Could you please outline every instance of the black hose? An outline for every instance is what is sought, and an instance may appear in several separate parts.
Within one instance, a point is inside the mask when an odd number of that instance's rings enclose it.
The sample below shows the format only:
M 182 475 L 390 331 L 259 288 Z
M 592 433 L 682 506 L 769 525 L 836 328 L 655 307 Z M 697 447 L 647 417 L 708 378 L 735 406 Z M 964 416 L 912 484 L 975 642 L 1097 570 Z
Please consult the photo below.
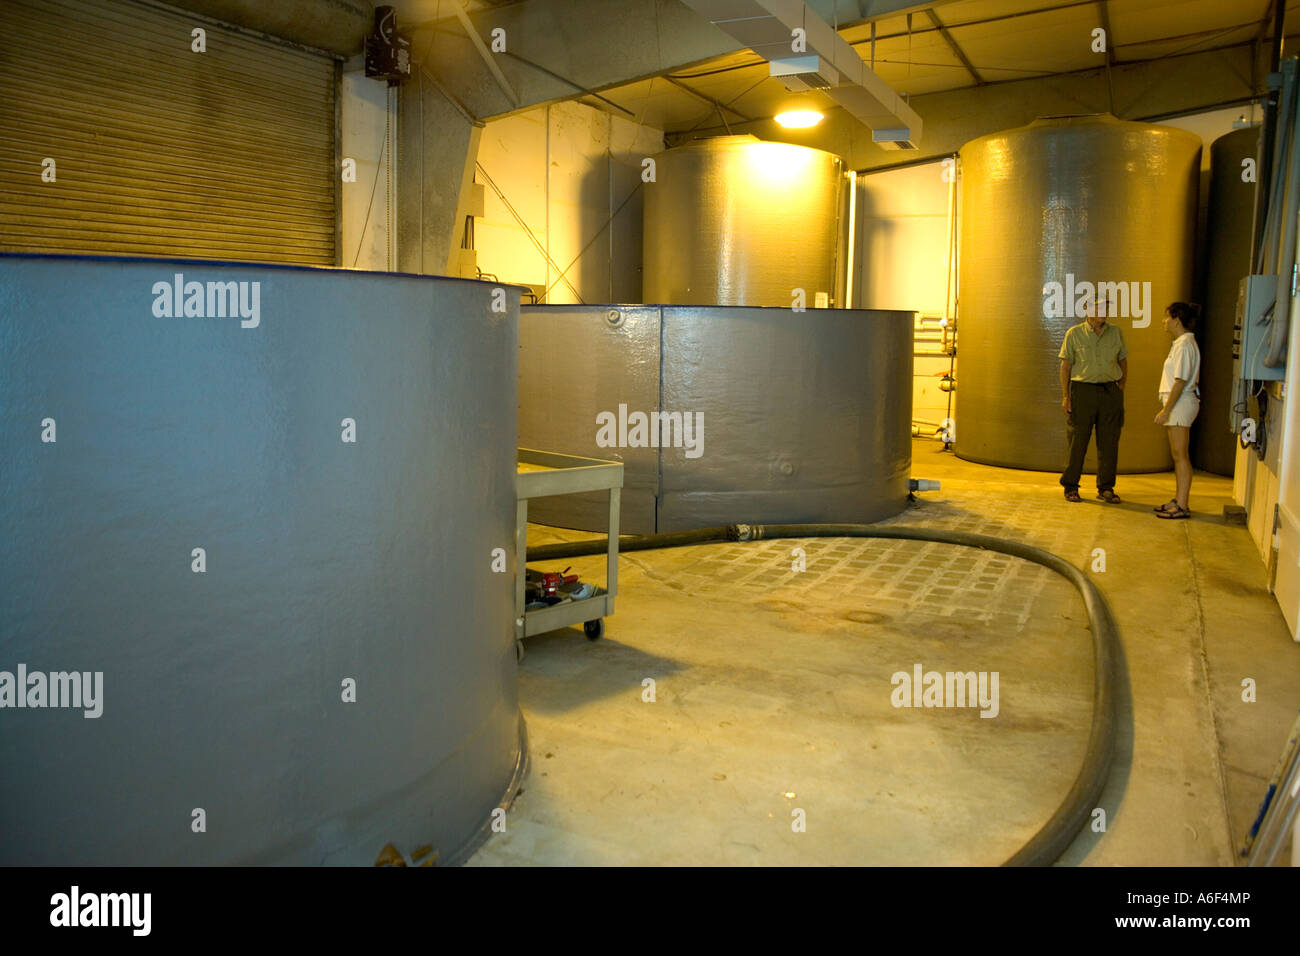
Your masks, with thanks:
M 619 552 L 658 549 L 728 541 L 740 541 L 736 529 L 744 526 L 719 526 L 655 535 L 620 537 Z M 608 537 L 575 542 L 531 547 L 527 549 L 527 562 L 606 554 L 608 547 Z
M 1061 557 L 1023 543 L 967 532 L 903 526 L 876 526 L 857 524 L 795 524 L 787 525 L 730 525 L 622 539 L 619 544 L 620 551 L 635 551 L 723 542 L 823 537 L 887 538 L 953 544 L 1000 552 L 1040 564 L 1067 578 L 1079 591 L 1090 619 L 1094 648 L 1094 687 L 1092 720 L 1086 753 L 1074 782 L 1054 814 L 1026 844 L 1002 865 L 1007 866 L 1045 866 L 1056 861 L 1088 822 L 1106 784 L 1116 743 L 1116 668 L 1120 652 L 1117 628 L 1105 598 L 1087 575 Z M 585 541 L 528 548 L 527 562 L 606 553 L 607 537 Z

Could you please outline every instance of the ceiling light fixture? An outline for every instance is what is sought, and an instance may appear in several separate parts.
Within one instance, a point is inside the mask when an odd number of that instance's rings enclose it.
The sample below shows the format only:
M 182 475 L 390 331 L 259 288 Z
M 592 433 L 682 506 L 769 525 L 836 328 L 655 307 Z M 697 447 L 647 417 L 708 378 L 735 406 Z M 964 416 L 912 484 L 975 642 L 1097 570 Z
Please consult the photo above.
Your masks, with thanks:
M 822 113 L 809 110 L 785 111 L 773 117 L 780 126 L 787 128 L 808 128 L 816 125 L 824 118 Z

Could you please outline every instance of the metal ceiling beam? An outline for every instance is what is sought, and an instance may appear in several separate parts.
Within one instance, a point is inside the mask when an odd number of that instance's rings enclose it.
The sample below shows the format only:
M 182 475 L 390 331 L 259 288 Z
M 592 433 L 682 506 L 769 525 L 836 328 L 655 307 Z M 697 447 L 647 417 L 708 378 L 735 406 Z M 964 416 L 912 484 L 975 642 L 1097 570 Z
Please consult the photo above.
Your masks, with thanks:
M 1114 96 L 1111 69 L 1113 62 L 1113 55 L 1114 45 L 1109 17 L 1108 0 L 1099 0 L 1098 4 L 1105 45 L 1105 71 L 1108 100 L 1108 112 L 1114 114 Z
M 843 28 L 873 20 L 919 12 L 926 8 L 954 2 L 956 0 L 932 0 L 918 3 L 917 0 L 805 0 L 808 6 L 815 11 L 821 18 L 834 23 L 838 12 L 838 28 Z M 847 18 L 850 13 L 853 19 Z
M 1091 5 L 1099 0 L 1069 0 L 1049 6 L 1041 6 L 1030 9 L 1018 10 L 1014 12 L 978 17 L 952 24 L 953 27 L 967 27 L 981 25 L 1008 20 L 1020 19 L 1045 13 L 1057 13 L 1075 7 Z M 910 31 L 878 34 L 877 39 L 883 40 L 909 36 L 917 36 L 933 32 L 937 32 L 937 28 L 921 26 Z M 860 46 L 870 41 L 865 38 L 851 41 L 853 46 Z M 928 4 L 927 9 L 938 4 Z
M 516 107 L 520 104 L 519 98 L 497 64 L 493 56 L 469 18 L 460 0 L 451 0 L 450 6 L 478 52 L 499 86 Z
M 946 42 L 950 49 L 970 74 L 977 85 L 983 85 L 985 82 L 972 63 L 932 8 L 927 8 L 925 12 L 932 23 Z
M 745 122 L 755 122 L 755 117 L 748 116 L 687 85 L 683 82 L 671 76 L 665 75 L 663 79 L 692 96 L 713 107 L 722 116 L 723 109 L 730 112 Z M 724 116 L 723 121 L 725 126 L 726 121 Z
M 1273 14 L 1276 4 L 1280 0 L 1265 0 L 1265 6 L 1259 21 L 1260 28 L 1255 40 L 1261 43 L 1269 37 L 1271 28 L 1273 21 Z

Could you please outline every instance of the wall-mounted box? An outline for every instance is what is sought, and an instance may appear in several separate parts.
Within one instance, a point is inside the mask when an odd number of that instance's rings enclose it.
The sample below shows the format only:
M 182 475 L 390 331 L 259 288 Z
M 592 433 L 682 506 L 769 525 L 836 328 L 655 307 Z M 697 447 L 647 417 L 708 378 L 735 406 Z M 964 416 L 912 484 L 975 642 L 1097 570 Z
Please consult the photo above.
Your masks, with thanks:
M 1274 308 L 1279 279 L 1274 275 L 1251 275 L 1241 279 L 1236 311 L 1234 337 L 1234 376 L 1240 380 L 1277 381 L 1285 377 L 1285 366 L 1268 367 L 1263 364 L 1274 321 L 1289 321 L 1288 303 L 1282 304 L 1282 315 Z
M 472 216 L 478 218 L 485 218 L 485 185 L 480 183 L 471 183 L 462 199 L 463 205 L 461 212 L 461 216 Z

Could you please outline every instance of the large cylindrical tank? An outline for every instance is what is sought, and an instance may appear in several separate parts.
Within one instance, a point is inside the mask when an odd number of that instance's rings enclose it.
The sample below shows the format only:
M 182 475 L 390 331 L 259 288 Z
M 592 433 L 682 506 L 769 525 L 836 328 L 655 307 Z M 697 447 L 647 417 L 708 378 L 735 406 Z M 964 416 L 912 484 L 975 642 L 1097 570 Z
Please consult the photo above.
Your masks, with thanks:
M 962 146 L 958 377 L 955 450 L 959 457 L 988 464 L 1048 471 L 1064 470 L 1067 452 L 1066 425 L 1061 403 L 1058 352 L 1068 328 L 1085 320 L 1079 311 L 1086 284 L 1124 283 L 1131 300 L 1126 304 L 1118 287 L 1105 289 L 1115 301 L 1109 321 L 1121 328 L 1129 353 L 1124 427 L 1119 449 L 1119 470 L 1126 473 L 1160 471 L 1172 466 L 1164 427 L 1155 424 L 1161 369 L 1171 343 L 1162 329 L 1163 310 L 1170 301 L 1189 299 L 1193 280 L 1193 249 L 1201 140 L 1193 134 L 1169 127 L 1120 121 L 1107 115 L 1043 118 L 1026 126 L 985 136 Z M 1095 443 L 1085 466 L 1095 470 Z
M 840 207 L 846 194 L 843 161 L 828 152 L 791 144 L 760 141 L 749 135 L 711 138 L 690 143 L 655 156 L 656 179 L 646 185 L 643 219 L 643 300 L 647 303 L 791 307 L 795 289 L 803 289 L 808 309 L 815 306 L 818 292 L 835 305 Z
M 374 864 L 387 844 L 408 857 L 427 845 L 447 864 L 467 854 L 515 789 L 523 755 L 513 631 L 513 576 L 488 567 L 494 548 L 513 554 L 518 290 L 508 289 L 508 311 L 495 313 L 491 284 L 463 280 L 209 262 L 0 255 L 0 809 L 0 865 Z
M 912 313 L 907 311 L 812 309 L 800 314 L 776 308 L 555 305 L 526 307 L 520 312 L 520 445 L 625 462 L 621 529 L 639 535 L 735 523 L 870 522 L 891 516 L 906 508 L 911 461 Z M 621 420 L 651 413 L 677 415 L 698 425 L 688 442 L 651 445 L 627 428 L 628 441 L 610 445 L 597 422 L 603 413 Z M 530 520 L 572 528 L 605 530 L 606 499 L 601 495 L 538 499 L 530 504 Z
M 1192 459 L 1196 467 L 1221 475 L 1233 475 L 1238 444 L 1230 426 L 1229 411 L 1233 393 L 1233 371 L 1232 350 L 1236 304 L 1240 279 L 1251 273 L 1250 250 L 1256 187 L 1253 176 L 1249 182 L 1243 180 L 1243 161 L 1256 159 L 1261 131 L 1258 126 L 1234 131 L 1215 140 L 1211 145 L 1209 205 L 1207 219 L 1205 304 L 1197 336 L 1202 354 L 1200 415 L 1192 433 Z

